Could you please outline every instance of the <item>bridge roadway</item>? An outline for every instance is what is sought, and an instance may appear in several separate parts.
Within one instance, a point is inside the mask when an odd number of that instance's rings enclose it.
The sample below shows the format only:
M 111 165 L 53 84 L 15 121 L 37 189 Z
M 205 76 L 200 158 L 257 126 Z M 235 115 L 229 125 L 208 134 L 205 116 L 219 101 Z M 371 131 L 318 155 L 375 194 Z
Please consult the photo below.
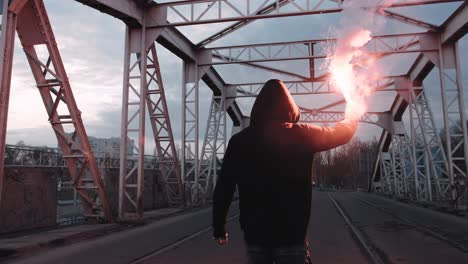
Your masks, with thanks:
M 312 258 L 315 264 L 334 263 L 437 263 L 464 264 L 468 263 L 468 218 L 446 214 L 428 209 L 393 201 L 373 195 L 353 192 L 323 192 L 317 191 L 313 193 L 312 215 L 308 235 L 310 243 Z M 17 259 L 8 263 L 143 263 L 147 264 L 208 263 L 245 263 L 245 250 L 238 222 L 236 204 L 230 213 L 231 218 L 227 226 L 230 233 L 230 243 L 226 246 L 219 246 L 212 240 L 209 228 L 211 212 L 208 208 L 192 213 L 177 216 L 130 230 L 117 233 L 91 241 L 57 248 L 21 259 Z

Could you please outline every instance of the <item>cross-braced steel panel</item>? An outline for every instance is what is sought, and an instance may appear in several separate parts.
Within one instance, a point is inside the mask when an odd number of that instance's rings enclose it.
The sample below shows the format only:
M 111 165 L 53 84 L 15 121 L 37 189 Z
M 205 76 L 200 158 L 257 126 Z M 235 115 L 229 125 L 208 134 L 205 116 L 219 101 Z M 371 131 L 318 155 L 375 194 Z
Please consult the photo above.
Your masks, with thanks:
M 77 106 L 55 39 L 44 5 L 43 0 L 30 0 L 25 3 L 18 15 L 17 30 L 22 45 L 36 82 L 38 90 L 42 98 L 48 115 L 48 119 L 56 135 L 66 163 L 73 181 L 72 186 L 80 196 L 87 216 L 91 217 L 112 219 L 112 214 L 101 176 L 81 118 L 81 113 Z M 37 51 L 41 45 L 44 48 L 41 53 L 46 56 L 40 56 Z
M 415 138 L 412 146 L 414 149 L 413 159 L 415 160 L 416 175 L 420 188 L 417 193 L 418 199 L 441 200 L 450 200 L 450 185 L 447 169 L 448 165 L 434 120 L 431 108 L 424 91 L 411 89 L 411 95 L 412 101 L 409 108 L 413 134 Z
M 226 99 L 222 96 L 213 96 L 210 107 L 204 142 L 201 154 L 201 160 L 199 166 L 199 184 L 201 185 L 202 199 L 205 200 L 210 200 L 217 180 L 218 172 L 226 147 L 227 134 L 226 113 Z
M 176 150 L 169 114 L 159 61 L 155 44 L 153 44 L 148 54 L 148 60 L 147 71 L 148 79 L 146 100 L 151 124 L 156 145 L 156 151 L 159 158 L 161 173 L 166 184 L 167 190 L 166 189 L 169 204 L 173 206 L 184 204 L 184 198 L 180 173 L 179 161 Z
M 146 38 L 145 26 L 140 29 L 127 27 L 126 33 L 124 67 L 124 80 L 122 108 L 122 117 L 121 144 L 120 157 L 121 163 L 119 179 L 119 218 L 124 219 L 141 218 L 143 214 L 143 201 L 144 171 L 145 119 L 147 84 L 147 57 Z M 127 167 L 126 159 L 134 159 L 135 161 L 132 167 Z M 133 146 L 131 154 L 127 146 L 129 143 Z

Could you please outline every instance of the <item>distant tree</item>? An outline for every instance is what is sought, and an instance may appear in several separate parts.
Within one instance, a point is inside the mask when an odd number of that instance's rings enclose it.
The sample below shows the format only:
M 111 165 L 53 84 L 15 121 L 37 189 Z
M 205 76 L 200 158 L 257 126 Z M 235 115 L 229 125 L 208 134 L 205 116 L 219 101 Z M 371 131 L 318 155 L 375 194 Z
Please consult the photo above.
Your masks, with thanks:
M 362 141 L 358 139 L 355 139 L 347 144 L 329 151 L 316 154 L 314 162 L 314 181 L 316 185 L 328 187 L 333 186 L 339 188 L 367 188 L 369 175 L 371 168 L 374 163 L 373 156 L 374 158 L 377 149 L 378 143 L 376 139 L 369 141 Z M 368 162 L 367 166 L 362 166 L 363 161 Z M 363 160 L 363 157 L 367 157 L 367 160 Z

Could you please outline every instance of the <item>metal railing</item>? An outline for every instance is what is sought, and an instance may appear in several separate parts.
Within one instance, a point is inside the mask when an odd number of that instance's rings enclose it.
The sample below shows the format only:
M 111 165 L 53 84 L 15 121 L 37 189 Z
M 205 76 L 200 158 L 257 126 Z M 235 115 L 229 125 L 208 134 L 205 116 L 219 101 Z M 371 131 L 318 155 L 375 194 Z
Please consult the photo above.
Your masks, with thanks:
M 64 168 L 66 167 L 62 152 L 57 148 L 23 146 L 12 145 L 6 145 L 5 152 L 5 167 L 29 167 L 52 168 Z M 118 156 L 113 157 L 106 153 L 94 153 L 97 163 L 100 168 L 120 168 L 120 160 Z M 144 162 L 144 168 L 150 170 L 159 170 L 159 161 L 157 156 L 149 155 L 145 155 Z M 137 160 L 136 154 L 133 156 L 128 156 L 127 161 L 128 167 L 132 167 Z

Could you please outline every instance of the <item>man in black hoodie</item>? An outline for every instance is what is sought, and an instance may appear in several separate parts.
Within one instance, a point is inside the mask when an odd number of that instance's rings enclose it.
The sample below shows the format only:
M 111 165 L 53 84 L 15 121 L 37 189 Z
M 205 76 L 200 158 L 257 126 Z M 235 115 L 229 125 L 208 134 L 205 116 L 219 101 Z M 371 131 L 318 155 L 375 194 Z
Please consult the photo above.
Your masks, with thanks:
M 224 158 L 220 176 L 215 187 L 213 202 L 213 220 L 214 238 L 221 244 L 227 244 L 227 233 L 225 229 L 225 220 L 237 184 L 239 195 L 240 222 L 247 248 L 248 263 L 286 263 L 290 264 L 305 263 L 307 254 L 306 233 L 310 215 L 312 188 L 312 164 L 314 153 L 331 149 L 346 143 L 351 139 L 357 129 L 357 121 L 346 119 L 340 122 L 334 127 L 322 127 L 299 123 L 300 111 L 284 84 L 279 80 L 269 80 L 262 89 L 256 100 L 251 113 L 250 126 L 231 138 Z

